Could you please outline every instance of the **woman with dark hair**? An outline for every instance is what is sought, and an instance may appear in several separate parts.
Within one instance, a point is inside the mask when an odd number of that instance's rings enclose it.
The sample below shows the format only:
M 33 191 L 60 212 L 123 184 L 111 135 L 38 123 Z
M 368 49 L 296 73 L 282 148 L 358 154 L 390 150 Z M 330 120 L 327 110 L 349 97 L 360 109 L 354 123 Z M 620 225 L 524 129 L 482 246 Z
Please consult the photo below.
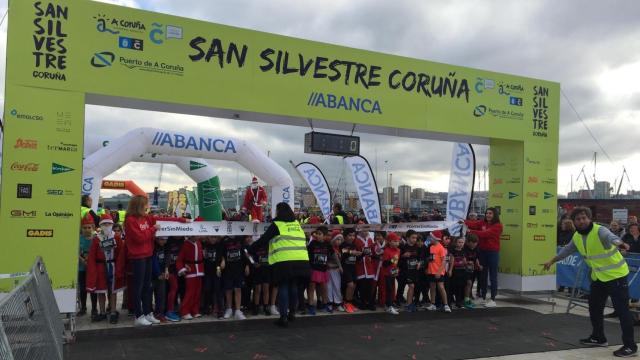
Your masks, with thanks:
M 154 316 L 151 307 L 151 299 L 153 290 L 152 285 L 151 273 L 152 269 L 152 258 L 154 247 L 154 238 L 156 230 L 161 227 L 155 221 L 172 221 L 187 222 L 186 218 L 162 217 L 157 217 L 147 214 L 148 203 L 148 199 L 140 194 L 131 198 L 128 207 L 125 219 L 125 229 L 126 239 L 127 259 L 131 266 L 133 274 L 133 282 L 127 285 L 133 287 L 132 295 L 135 312 L 134 326 L 145 326 L 160 323 Z
M 496 307 L 495 299 L 497 295 L 497 277 L 499 260 L 500 242 L 500 237 L 503 231 L 503 226 L 500 221 L 498 210 L 494 207 L 489 207 L 485 212 L 484 220 L 474 221 L 468 221 L 465 222 L 469 229 L 469 232 L 477 235 L 479 239 L 479 244 L 478 246 L 482 271 L 478 284 L 481 296 L 485 300 L 484 307 Z M 489 277 L 491 284 L 490 288 L 491 296 L 490 300 L 486 301 L 487 289 L 487 277 Z
M 308 253 L 306 245 L 306 237 L 291 208 L 287 203 L 281 202 L 276 205 L 276 216 L 271 224 L 260 238 L 250 246 L 252 250 L 268 244 L 269 254 L 269 263 L 272 267 L 272 280 L 278 287 L 278 304 L 280 317 L 276 325 L 286 327 L 288 323 L 294 321 L 298 296 L 297 292 L 299 280 L 311 277 Z

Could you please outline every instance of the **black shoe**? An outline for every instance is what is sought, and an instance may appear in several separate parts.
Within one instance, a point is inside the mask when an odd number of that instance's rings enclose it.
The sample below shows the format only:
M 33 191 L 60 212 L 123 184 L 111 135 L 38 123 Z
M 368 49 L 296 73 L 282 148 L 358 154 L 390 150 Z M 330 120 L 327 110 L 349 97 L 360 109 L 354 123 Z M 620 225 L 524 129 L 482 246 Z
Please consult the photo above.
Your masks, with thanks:
M 119 312 L 114 312 L 109 315 L 109 320 L 110 324 L 118 324 Z
M 625 346 L 623 346 L 617 350 L 613 352 L 613 355 L 617 357 L 632 357 L 637 356 L 637 346 L 636 348 L 632 348 Z
M 97 315 L 98 315 L 98 313 L 96 309 L 92 309 L 91 314 L 92 318 L 93 317 Z
M 369 304 L 367 307 L 368 310 L 372 311 L 376 311 L 377 309 L 376 305 L 374 304 Z
M 257 316 L 259 313 L 259 306 L 257 305 L 255 305 L 252 310 L 252 315 Z
M 108 317 L 104 314 L 97 314 L 93 316 L 92 317 L 91 321 L 94 322 L 99 322 L 104 320 Z
M 280 317 L 275 323 L 275 325 L 281 327 L 281 328 L 285 328 L 288 327 L 288 322 L 287 318 L 283 317 Z
M 80 309 L 82 310 L 78 311 L 76 315 L 78 316 L 82 316 L 86 315 L 86 309 Z
M 617 318 L 618 316 L 617 312 L 614 311 L 614 312 L 607 314 L 604 315 L 605 318 Z
M 290 322 L 294 322 L 296 318 L 295 313 L 294 311 L 289 311 L 287 316 L 287 320 Z
M 272 315 L 270 311 L 268 306 L 266 305 L 264 305 L 263 308 L 263 312 L 266 316 L 270 316 Z
M 609 343 L 605 340 L 600 340 L 596 339 L 591 336 L 589 338 L 583 339 L 580 340 L 580 344 L 589 346 L 600 347 L 607 347 Z

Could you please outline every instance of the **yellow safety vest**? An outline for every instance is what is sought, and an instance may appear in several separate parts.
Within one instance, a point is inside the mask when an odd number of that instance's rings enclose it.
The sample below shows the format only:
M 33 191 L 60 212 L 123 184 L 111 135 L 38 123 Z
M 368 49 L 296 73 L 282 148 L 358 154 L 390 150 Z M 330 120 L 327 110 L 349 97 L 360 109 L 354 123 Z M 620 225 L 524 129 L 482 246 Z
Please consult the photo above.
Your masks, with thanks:
M 608 249 L 604 248 L 598 236 L 600 225 L 594 224 L 592 230 L 587 234 L 586 241 L 586 248 L 581 234 L 577 232 L 574 233 L 572 240 L 578 251 L 582 256 L 587 264 L 591 269 L 591 277 L 593 281 L 598 280 L 602 282 L 606 282 L 627 276 L 629 271 L 626 261 L 613 243 Z
M 97 215 L 101 217 L 102 215 L 106 213 L 105 209 L 101 208 L 100 207 L 97 211 Z
M 344 217 L 341 215 L 337 215 L 335 216 L 338 222 L 338 224 L 344 224 Z
M 81 209 L 81 219 L 84 219 L 87 214 L 91 211 L 91 208 L 86 207 L 82 206 Z
M 277 227 L 279 231 L 279 235 L 270 240 L 269 247 L 269 254 L 268 261 L 270 265 L 281 262 L 290 261 L 309 261 L 308 252 L 306 246 L 306 237 L 300 225 L 297 221 L 289 222 L 275 221 L 274 223 Z
M 126 211 L 124 210 L 118 210 L 118 223 L 122 225 L 124 222 L 126 214 Z

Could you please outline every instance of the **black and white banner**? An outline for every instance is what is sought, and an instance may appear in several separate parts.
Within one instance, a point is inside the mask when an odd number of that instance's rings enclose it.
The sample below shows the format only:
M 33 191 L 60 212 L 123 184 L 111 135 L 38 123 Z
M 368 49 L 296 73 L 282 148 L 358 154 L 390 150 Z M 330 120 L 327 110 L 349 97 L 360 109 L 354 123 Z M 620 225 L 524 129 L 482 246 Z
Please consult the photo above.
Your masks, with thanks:
M 361 156 L 350 156 L 344 158 L 352 174 L 354 183 L 356 187 L 360 202 L 366 218 L 369 224 L 381 224 L 381 209 L 379 201 L 378 191 L 376 182 L 370 166 L 367 160 Z
M 157 236 L 258 236 L 263 234 L 270 225 L 270 223 L 237 222 L 225 221 L 207 221 L 186 223 L 158 221 L 161 227 L 156 233 Z M 430 221 L 426 222 L 399 223 L 385 224 L 363 224 L 357 225 L 353 224 L 343 225 L 324 225 L 320 224 L 312 225 L 310 224 L 302 225 L 303 230 L 308 233 L 321 226 L 327 226 L 330 230 L 335 229 L 355 228 L 358 231 L 366 231 L 405 232 L 409 230 L 413 230 L 417 232 L 428 232 L 448 228 L 455 224 L 451 222 L 443 221 Z
M 466 220 L 470 208 L 473 195 L 473 190 L 475 178 L 475 166 L 476 168 L 475 154 L 471 144 L 455 143 L 453 149 L 447 204 L 446 220 L 455 224 L 448 229 L 452 235 L 457 235 L 461 233 L 463 225 L 456 223 L 460 220 Z
M 331 193 L 325 177 L 319 168 L 313 164 L 308 162 L 303 162 L 295 166 L 296 169 L 300 175 L 305 181 L 312 191 L 325 219 L 330 219 L 332 210 L 331 199 Z

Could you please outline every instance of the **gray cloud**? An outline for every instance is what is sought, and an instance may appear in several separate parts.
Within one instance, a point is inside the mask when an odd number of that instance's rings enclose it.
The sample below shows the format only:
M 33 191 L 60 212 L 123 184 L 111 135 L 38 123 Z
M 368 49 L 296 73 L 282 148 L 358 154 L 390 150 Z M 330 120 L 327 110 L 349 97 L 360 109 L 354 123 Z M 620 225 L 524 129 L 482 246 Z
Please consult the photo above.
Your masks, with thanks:
M 584 119 L 617 164 L 613 165 L 603 159 L 603 167 L 612 173 L 622 164 L 639 155 L 635 143 L 640 133 L 634 120 L 640 115 L 640 92 L 636 89 L 626 100 L 607 97 L 623 84 L 602 84 L 599 78 L 605 71 L 640 62 L 640 24 L 637 20 L 640 3 L 635 1 L 560 1 L 544 0 L 521 2 L 502 0 L 475 2 L 456 0 L 447 2 L 338 0 L 313 3 L 278 0 L 269 2 L 248 0 L 226 1 L 184 0 L 102 0 L 198 19 L 319 41 L 507 73 L 558 81 Z M 299 127 L 272 126 L 236 121 L 88 106 L 88 131 L 115 136 L 139 124 L 197 132 L 209 132 L 249 139 L 289 170 L 288 160 L 316 162 L 324 170 L 332 186 L 342 172 L 341 158 L 302 154 L 303 134 L 310 129 Z M 384 185 L 384 161 L 389 159 L 396 185 L 402 182 L 432 190 L 446 190 L 451 145 L 443 142 L 387 137 L 359 133 L 362 138 L 362 151 L 372 164 L 378 159 L 379 186 Z M 561 98 L 560 174 L 565 176 L 589 161 L 593 152 L 598 149 L 565 101 Z M 120 171 L 137 178 L 147 187 L 157 182 L 157 165 L 135 164 Z M 213 162 L 220 171 L 224 183 L 235 184 L 236 171 L 241 183 L 247 183 L 250 174 L 233 164 Z M 176 168 L 166 167 L 163 183 L 172 186 L 189 183 Z M 481 146 L 477 148 L 479 169 L 487 163 L 488 147 Z M 628 81 L 638 84 L 640 80 L 640 72 L 629 75 Z M 633 179 L 640 179 L 640 169 L 636 171 L 627 166 Z M 6 25 L 3 25 L 0 47 L 5 48 Z M 560 191 L 566 191 L 565 181 L 560 178 Z M 0 61 L 0 69 L 4 73 L 4 61 Z M 6 6 L 6 1 L 0 1 L 0 6 Z

